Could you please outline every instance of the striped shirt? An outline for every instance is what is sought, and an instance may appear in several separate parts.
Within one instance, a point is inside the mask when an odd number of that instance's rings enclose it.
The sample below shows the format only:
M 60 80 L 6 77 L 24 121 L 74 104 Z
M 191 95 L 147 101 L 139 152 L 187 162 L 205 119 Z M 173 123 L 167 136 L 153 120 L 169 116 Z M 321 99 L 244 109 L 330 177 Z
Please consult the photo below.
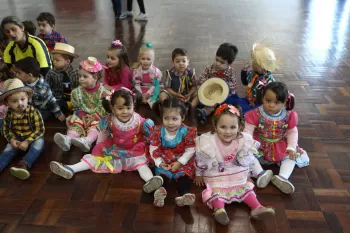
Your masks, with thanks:
M 18 116 L 9 108 L 7 112 L 4 120 L 3 131 L 4 136 L 9 143 L 12 138 L 20 138 L 27 141 L 32 142 L 44 136 L 45 129 L 43 120 L 40 112 L 30 105 L 28 105 L 23 115 L 22 116 Z
M 21 49 L 19 45 L 13 41 L 10 41 L 6 48 L 4 52 L 3 58 L 6 64 L 14 64 L 15 62 L 27 57 L 33 57 L 37 60 L 40 65 L 41 70 L 45 69 L 51 69 L 52 67 L 50 55 L 48 50 L 45 44 L 40 38 L 28 34 L 27 35 L 26 34 L 27 40 L 23 49 Z M 43 74 L 44 75 L 47 73 Z

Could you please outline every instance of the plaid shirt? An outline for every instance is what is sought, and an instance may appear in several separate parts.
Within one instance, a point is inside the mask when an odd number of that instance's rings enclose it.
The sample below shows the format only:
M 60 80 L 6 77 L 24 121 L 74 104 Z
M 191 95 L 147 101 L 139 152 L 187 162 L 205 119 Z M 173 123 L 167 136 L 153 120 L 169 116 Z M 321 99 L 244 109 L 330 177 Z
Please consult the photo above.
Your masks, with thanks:
M 228 85 L 229 89 L 229 94 L 232 95 L 236 94 L 237 81 L 235 75 L 235 73 L 232 67 L 230 66 L 223 72 L 217 72 L 215 68 L 215 66 L 214 64 L 207 67 L 206 68 L 204 72 L 199 78 L 197 84 L 197 88 L 199 88 L 204 82 L 210 78 L 220 78 L 224 80 Z
M 6 114 L 4 121 L 3 130 L 4 136 L 9 143 L 12 138 L 20 138 L 27 141 L 32 142 L 44 136 L 45 129 L 43 120 L 40 112 L 30 105 L 28 105 L 24 112 L 23 116 L 18 116 L 9 108 Z
M 57 100 L 60 100 L 64 98 L 64 91 L 63 84 L 71 86 L 71 90 L 78 87 L 79 85 L 79 79 L 78 70 L 73 68 L 74 67 L 70 64 L 67 69 L 66 71 L 59 71 L 55 69 L 56 68 L 50 70 L 47 74 L 45 78 L 45 80 L 49 85 L 50 86 L 53 93 L 53 94 Z M 63 83 L 64 77 L 66 74 L 71 82 L 69 84 Z M 69 94 L 71 93 L 67 93 L 65 94 Z
M 174 67 L 169 70 L 166 71 L 166 74 L 163 79 L 163 83 L 165 88 L 170 88 L 177 93 L 181 94 L 182 95 L 187 95 L 190 91 L 192 87 L 196 85 L 195 80 L 196 80 L 195 71 L 195 70 L 190 68 L 186 68 L 184 75 L 180 77 Z
M 53 95 L 51 90 L 50 87 L 47 82 L 46 83 L 41 75 L 34 85 L 27 84 L 27 86 L 31 87 L 34 91 L 32 99 L 32 103 L 35 108 L 45 111 L 46 110 L 52 111 L 55 115 L 59 115 L 62 114 L 62 113 L 56 99 Z
M 54 49 L 55 45 L 56 42 L 67 43 L 67 41 L 64 36 L 57 32 L 53 31 L 52 32 L 50 35 L 40 34 L 36 37 L 38 37 L 44 41 L 49 51 L 52 51 Z

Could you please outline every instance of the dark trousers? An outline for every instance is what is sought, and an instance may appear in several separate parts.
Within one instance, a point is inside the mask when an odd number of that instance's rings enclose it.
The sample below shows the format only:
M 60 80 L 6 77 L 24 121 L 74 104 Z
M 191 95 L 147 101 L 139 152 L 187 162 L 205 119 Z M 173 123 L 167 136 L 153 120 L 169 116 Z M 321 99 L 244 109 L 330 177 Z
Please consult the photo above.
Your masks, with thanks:
M 190 193 L 190 188 L 192 181 L 190 177 L 186 175 L 184 175 L 175 180 L 173 180 L 176 184 L 176 188 L 180 196 L 182 196 L 185 194 Z M 167 190 L 171 181 L 168 177 L 162 174 L 159 175 L 163 178 L 163 187 Z
M 111 0 L 113 5 L 113 8 L 115 16 L 119 16 L 121 14 L 122 8 L 122 0 Z
M 137 0 L 140 10 L 140 12 L 144 14 L 146 13 L 145 9 L 144 2 L 143 0 Z M 132 8 L 133 0 L 127 0 L 127 9 L 128 11 L 132 11 Z

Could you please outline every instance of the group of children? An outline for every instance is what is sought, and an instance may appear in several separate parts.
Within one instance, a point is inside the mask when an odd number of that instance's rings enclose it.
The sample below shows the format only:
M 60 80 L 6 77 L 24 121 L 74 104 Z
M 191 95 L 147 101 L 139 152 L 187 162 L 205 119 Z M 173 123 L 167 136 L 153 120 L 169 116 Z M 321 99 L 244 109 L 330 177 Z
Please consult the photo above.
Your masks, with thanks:
M 257 200 L 253 183 L 249 177 L 256 178 L 256 187 L 263 188 L 271 182 L 284 193 L 292 194 L 295 189 L 289 178 L 295 166 L 303 167 L 310 163 L 306 152 L 298 146 L 297 113 L 292 111 L 294 107 L 294 96 L 288 90 L 285 84 L 276 81 L 270 73 L 276 68 L 276 59 L 271 49 L 260 43 L 254 45 L 252 51 L 252 70 L 248 71 L 246 65 L 241 73 L 242 83 L 248 86 L 245 98 L 238 97 L 236 93 L 236 78 L 232 65 L 238 52 L 237 47 L 226 42 L 218 47 L 214 63 L 207 67 L 200 77 L 196 78 L 194 69 L 189 68 L 189 58 L 185 49 L 178 48 L 173 51 L 172 58 L 173 67 L 162 76 L 162 72 L 154 65 L 155 52 L 150 43 L 140 47 L 137 66 L 131 71 L 126 48 L 117 40 L 112 42 L 107 52 L 106 67 L 93 56 L 80 62 L 78 71 L 72 67 L 72 60 L 79 56 L 74 52 L 74 48 L 62 41 L 54 44 L 51 54 L 54 68 L 43 77 L 40 72 L 40 66 L 36 59 L 29 57 L 16 61 L 12 70 L 1 60 L 0 66 L 3 83 L 0 92 L 0 113 L 4 114 L 2 132 L 8 143 L 0 158 L 0 172 L 9 164 L 18 151 L 27 151 L 20 163 L 10 168 L 11 174 L 21 179 L 30 178 L 29 170 L 43 150 L 45 129 L 43 120 L 53 116 L 67 124 L 67 134 L 55 133 L 54 142 L 64 151 L 69 151 L 72 145 L 79 147 L 83 151 L 92 153 L 84 155 L 80 162 L 72 165 L 65 165 L 56 160 L 49 163 L 52 172 L 69 180 L 77 173 L 88 170 L 98 173 L 120 173 L 124 171 L 137 171 L 145 183 L 142 189 L 147 193 L 154 193 L 154 206 L 163 207 L 169 184 L 175 182 L 178 194 L 175 201 L 178 206 L 192 205 L 196 197 L 190 190 L 192 182 L 205 187 L 202 196 L 203 203 L 213 210 L 214 219 L 224 225 L 230 224 L 224 205 L 234 202 L 243 202 L 250 206 L 252 219 L 261 219 L 275 214 L 273 207 L 265 207 Z M 225 102 L 212 106 L 203 106 L 198 97 L 198 88 L 211 78 L 219 78 L 225 81 L 229 89 L 229 95 Z M 196 128 L 188 126 L 183 123 L 189 108 L 194 109 L 200 122 L 205 122 L 212 113 L 213 131 L 198 136 Z M 159 112 L 163 124 L 155 126 L 151 119 L 145 119 L 134 111 L 136 103 L 148 104 L 155 112 Z M 279 174 L 274 175 L 271 170 L 264 170 L 260 164 L 276 164 L 280 167 Z

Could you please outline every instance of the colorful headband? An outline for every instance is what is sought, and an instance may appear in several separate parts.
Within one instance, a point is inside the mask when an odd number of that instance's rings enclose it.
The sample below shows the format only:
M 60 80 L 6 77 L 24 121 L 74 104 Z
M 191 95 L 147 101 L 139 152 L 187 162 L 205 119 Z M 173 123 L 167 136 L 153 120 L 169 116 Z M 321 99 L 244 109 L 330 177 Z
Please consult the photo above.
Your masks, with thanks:
M 107 69 L 107 67 L 102 65 L 95 57 L 88 57 L 88 59 L 81 62 L 80 63 L 81 67 L 85 70 L 89 72 L 94 73 L 101 71 L 103 69 Z
M 112 97 L 116 90 L 112 89 L 110 92 L 109 90 L 109 94 L 105 95 L 105 96 L 104 98 L 109 101 L 111 101 Z M 134 95 L 136 94 L 129 89 L 125 87 L 121 87 L 121 88 L 117 90 L 122 90 L 132 95 L 132 96 L 136 96 Z
M 112 42 L 111 46 L 114 47 L 122 47 L 123 45 L 123 44 L 120 40 L 116 40 Z
M 223 104 L 216 109 L 214 114 L 215 116 L 221 114 L 227 107 L 228 109 L 228 111 L 240 117 L 240 111 L 235 107 L 231 105 Z

